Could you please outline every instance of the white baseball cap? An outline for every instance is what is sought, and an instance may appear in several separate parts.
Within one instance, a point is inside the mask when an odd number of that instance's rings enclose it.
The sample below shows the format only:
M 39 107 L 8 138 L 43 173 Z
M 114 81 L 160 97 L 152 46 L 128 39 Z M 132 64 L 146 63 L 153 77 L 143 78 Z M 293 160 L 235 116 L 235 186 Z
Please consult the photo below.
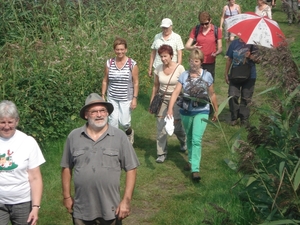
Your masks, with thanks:
M 167 28 L 173 25 L 172 20 L 168 18 L 164 18 L 161 23 L 160 27 L 164 27 Z

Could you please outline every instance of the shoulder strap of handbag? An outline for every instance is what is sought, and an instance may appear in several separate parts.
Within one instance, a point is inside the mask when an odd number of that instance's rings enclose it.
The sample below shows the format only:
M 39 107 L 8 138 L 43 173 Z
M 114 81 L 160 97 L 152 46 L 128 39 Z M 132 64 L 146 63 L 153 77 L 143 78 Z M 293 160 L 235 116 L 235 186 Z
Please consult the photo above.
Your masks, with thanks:
M 232 12 L 231 11 L 229 3 L 228 6 L 230 12 L 230 16 L 232 16 Z
M 166 88 L 162 96 L 164 96 L 167 91 L 169 84 L 174 74 L 174 73 L 179 65 L 178 63 L 172 74 L 169 80 Z

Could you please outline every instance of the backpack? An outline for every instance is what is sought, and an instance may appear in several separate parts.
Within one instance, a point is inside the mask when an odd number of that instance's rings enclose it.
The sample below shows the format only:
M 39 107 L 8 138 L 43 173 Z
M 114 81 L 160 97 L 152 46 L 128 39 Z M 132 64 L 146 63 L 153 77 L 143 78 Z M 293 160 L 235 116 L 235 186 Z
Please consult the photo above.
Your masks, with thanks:
M 128 61 L 130 70 L 132 73 L 132 60 L 129 56 L 128 58 Z M 110 58 L 109 65 L 109 69 L 111 67 L 112 63 L 114 60 L 114 58 Z
M 245 82 L 249 80 L 251 76 L 251 67 L 249 63 L 245 61 L 244 61 L 242 65 L 239 65 L 233 68 L 231 64 L 231 69 L 229 75 L 229 79 L 231 83 L 236 84 L 240 84 Z M 250 52 L 253 52 L 253 45 L 251 45 L 250 50 Z
M 193 40 L 193 44 L 192 45 L 196 44 L 197 40 L 197 36 L 198 36 L 200 30 L 200 26 L 202 25 L 198 24 L 196 27 L 195 32 L 195 36 Z M 218 28 L 215 24 L 214 26 L 215 41 L 216 45 L 217 44 L 218 36 Z
M 185 110 L 188 110 L 190 105 L 194 108 L 203 107 L 210 102 L 210 99 L 208 95 L 207 88 L 208 87 L 206 81 L 203 80 L 203 77 L 207 71 L 208 70 L 204 70 L 202 75 L 197 80 L 188 83 L 184 91 L 178 96 L 176 103 L 179 107 Z M 191 78 L 189 73 L 187 80 Z

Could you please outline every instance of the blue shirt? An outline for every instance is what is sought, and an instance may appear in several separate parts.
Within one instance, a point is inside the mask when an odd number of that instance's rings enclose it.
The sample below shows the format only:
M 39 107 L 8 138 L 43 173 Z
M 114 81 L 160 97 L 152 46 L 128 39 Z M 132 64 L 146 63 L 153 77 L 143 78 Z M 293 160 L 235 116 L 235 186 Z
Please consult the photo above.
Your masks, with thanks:
M 185 115 L 192 116 L 198 114 L 198 113 L 209 114 L 210 108 L 209 104 L 202 105 L 198 107 L 194 107 L 192 104 L 192 102 L 190 102 L 188 108 L 188 110 L 180 109 L 180 114 Z M 207 89 L 202 93 L 207 94 L 208 94 L 208 87 L 212 85 L 213 83 L 213 78 L 210 72 L 206 71 L 207 70 L 202 70 L 202 73 L 200 77 L 199 78 L 195 78 L 195 80 L 201 78 L 204 82 L 205 84 L 203 88 Z M 189 71 L 184 71 L 180 76 L 178 80 L 178 82 L 182 84 L 184 92 L 184 96 L 189 97 L 188 91 L 186 91 L 187 87 L 189 83 L 189 78 L 188 80 L 189 75 Z M 202 84 L 201 84 L 202 86 L 204 85 Z
M 256 73 L 256 68 L 255 64 L 252 60 L 246 59 L 245 54 L 246 52 L 250 51 L 252 52 L 257 50 L 257 48 L 253 45 L 247 44 L 243 42 L 239 39 L 235 39 L 230 45 L 226 54 L 228 57 L 232 59 L 232 67 L 235 67 L 241 65 L 245 60 L 250 64 L 251 68 L 251 79 L 256 79 L 257 74 Z

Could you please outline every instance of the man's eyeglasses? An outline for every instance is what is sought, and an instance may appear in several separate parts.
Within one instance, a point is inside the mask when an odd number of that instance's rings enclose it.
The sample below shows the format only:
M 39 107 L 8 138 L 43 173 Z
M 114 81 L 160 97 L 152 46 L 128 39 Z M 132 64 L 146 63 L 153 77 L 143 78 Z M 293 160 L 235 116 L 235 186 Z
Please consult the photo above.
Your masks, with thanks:
M 101 115 L 102 114 L 108 113 L 107 112 L 107 110 L 106 109 L 102 109 L 100 110 L 94 110 L 88 111 L 92 114 L 90 115 L 94 115 L 93 116 L 98 114 L 99 111 Z
M 207 22 L 205 23 L 200 23 L 200 25 L 205 26 L 203 25 L 207 25 L 211 22 Z

